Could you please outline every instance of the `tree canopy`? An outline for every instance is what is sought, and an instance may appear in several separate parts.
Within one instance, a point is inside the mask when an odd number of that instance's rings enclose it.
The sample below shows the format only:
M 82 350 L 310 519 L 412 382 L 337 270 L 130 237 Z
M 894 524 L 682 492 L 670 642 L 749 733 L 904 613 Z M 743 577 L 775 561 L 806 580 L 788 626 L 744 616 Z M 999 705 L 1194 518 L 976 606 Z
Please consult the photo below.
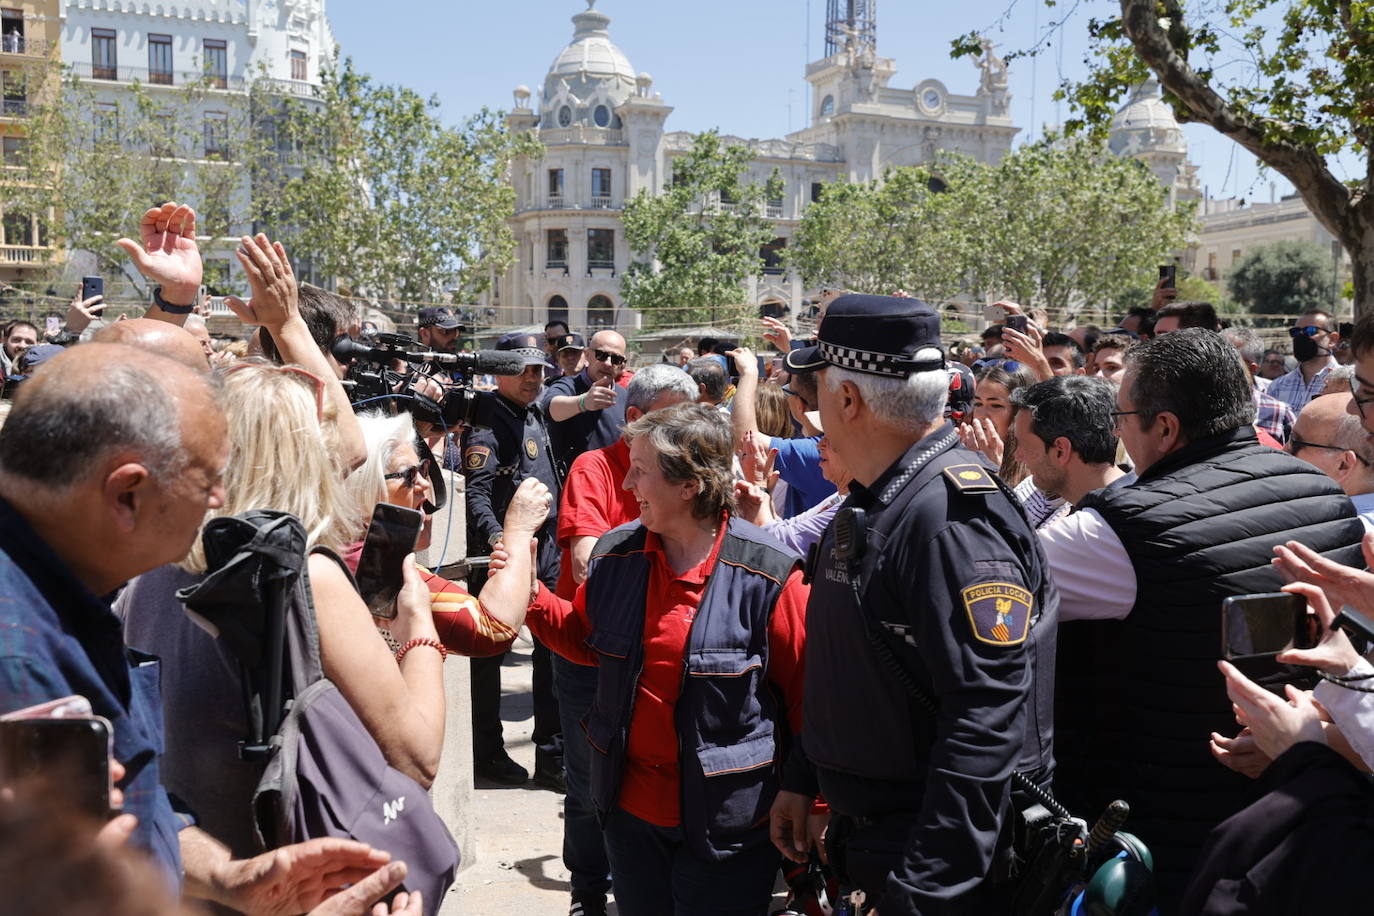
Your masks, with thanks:
M 1281 241 L 1248 250 L 1233 268 L 1228 280 L 1228 287 L 1232 297 L 1253 312 L 1264 314 L 1299 314 L 1310 308 L 1331 311 L 1336 291 L 1336 281 L 1333 275 L 1331 253 L 1321 245 L 1308 241 Z

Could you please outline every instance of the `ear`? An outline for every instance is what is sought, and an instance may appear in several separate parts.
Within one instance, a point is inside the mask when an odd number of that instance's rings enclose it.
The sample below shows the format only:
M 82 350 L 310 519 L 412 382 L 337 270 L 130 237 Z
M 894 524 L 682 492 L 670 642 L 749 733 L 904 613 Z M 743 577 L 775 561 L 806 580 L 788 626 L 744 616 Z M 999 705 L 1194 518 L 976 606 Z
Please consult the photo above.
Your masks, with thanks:
M 840 411 L 848 419 L 854 419 L 858 414 L 863 401 L 857 386 L 852 382 L 847 380 L 842 382 L 838 393 L 840 397 Z M 808 410 L 813 409 L 808 406 Z
M 151 475 L 143 465 L 135 462 L 127 462 L 114 467 L 106 476 L 102 485 L 102 505 L 114 522 L 118 531 L 124 534 L 132 533 L 138 525 L 140 515 L 147 508 L 154 485 Z
M 1181 425 L 1176 415 L 1168 410 L 1156 415 L 1154 433 L 1159 439 L 1160 443 L 1166 450 L 1170 450 L 1182 444 L 1181 435 Z
M 1356 467 L 1359 463 L 1357 456 L 1351 449 L 1340 452 L 1338 464 L 1336 470 L 1342 480 L 1355 471 Z
M 627 406 L 625 412 L 625 418 L 626 424 L 633 423 L 638 419 L 645 415 L 643 411 L 636 407 L 632 406 Z
M 1054 461 L 1061 466 L 1067 466 L 1073 455 L 1073 449 L 1070 440 L 1066 437 L 1061 436 L 1055 439 L 1051 447 Z

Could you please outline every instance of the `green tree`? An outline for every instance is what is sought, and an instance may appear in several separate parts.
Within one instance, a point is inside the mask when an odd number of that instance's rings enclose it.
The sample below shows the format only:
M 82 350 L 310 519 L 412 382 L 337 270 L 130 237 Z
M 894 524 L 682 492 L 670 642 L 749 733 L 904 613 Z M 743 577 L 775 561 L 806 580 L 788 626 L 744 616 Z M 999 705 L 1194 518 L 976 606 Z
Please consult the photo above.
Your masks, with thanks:
M 526 134 L 511 135 L 498 113 L 484 109 L 456 128 L 441 123 L 437 97 L 426 99 L 406 87 L 378 84 L 346 60 L 339 67 L 326 69 L 318 100 L 290 105 L 276 118 L 278 141 L 287 164 L 277 217 L 286 228 L 294 256 L 306 259 L 318 276 L 336 279 L 353 293 L 408 300 L 437 300 L 448 285 L 456 284 L 459 298 L 472 298 L 511 263 L 516 245 L 508 223 L 516 196 L 506 177 L 513 158 L 540 154 L 539 144 Z
M 1331 310 L 1336 289 L 1333 275 L 1331 253 L 1324 247 L 1311 241 L 1281 241 L 1257 247 L 1246 252 L 1228 278 L 1228 288 L 1233 298 L 1254 313 L 1267 314 L 1298 314 L 1309 308 Z
M 1158 78 L 1179 119 L 1211 125 L 1291 181 L 1312 213 L 1342 244 L 1351 258 L 1355 306 L 1358 315 L 1374 310 L 1374 39 L 1374 6 L 1340 0 L 1231 0 L 1185 7 L 1179 0 L 1119 0 L 1119 15 L 1089 20 L 1093 67 L 1085 81 L 1065 84 L 1059 94 L 1072 102 L 1076 114 L 1067 125 L 1103 129 L 1129 88 L 1152 73 Z M 1335 159 L 1345 153 L 1363 166 L 1355 178 L 1343 181 Z M 954 41 L 955 55 L 976 55 L 981 52 L 974 34 Z
M 973 248 L 977 245 L 975 213 L 969 213 L 973 187 L 980 187 L 980 166 L 967 156 L 945 155 L 932 165 L 888 170 L 880 181 L 864 183 L 835 182 L 825 185 L 821 198 L 805 210 L 788 257 L 808 287 L 838 287 L 866 293 L 887 295 L 899 289 L 935 303 L 959 294 L 965 282 Z
M 776 170 L 764 184 L 743 180 L 752 156 L 746 147 L 723 145 L 716 130 L 695 136 L 692 151 L 673 160 L 671 184 L 658 195 L 642 190 L 626 204 L 623 213 L 626 240 L 634 258 L 625 273 L 621 287 L 627 306 L 642 312 L 650 328 L 741 319 L 749 311 L 745 303 L 747 280 L 760 274 L 762 266 L 761 248 L 775 237 L 775 228 L 764 216 L 765 202 L 783 197 L 782 181 Z

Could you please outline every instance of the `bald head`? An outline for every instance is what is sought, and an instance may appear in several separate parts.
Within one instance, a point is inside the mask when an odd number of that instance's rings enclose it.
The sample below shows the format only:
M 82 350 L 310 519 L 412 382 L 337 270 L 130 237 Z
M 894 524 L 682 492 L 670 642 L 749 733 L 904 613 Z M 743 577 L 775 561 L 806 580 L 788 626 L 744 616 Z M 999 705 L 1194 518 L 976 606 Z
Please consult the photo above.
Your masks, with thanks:
M 1322 470 L 1336 481 L 1349 496 L 1374 492 L 1374 450 L 1358 416 L 1350 412 L 1352 395 L 1346 392 L 1319 396 L 1308 403 L 1299 414 L 1290 442 L 1290 451 Z
M 619 378 L 625 366 L 626 340 L 615 330 L 603 329 L 594 334 L 591 338 L 585 352 L 588 373 L 593 382 L 605 379 L 613 382 Z M 598 357 L 598 353 L 606 355 L 607 359 Z
M 208 358 L 202 344 L 194 335 L 182 328 L 167 322 L 144 318 L 137 318 L 113 323 L 104 327 L 93 336 L 92 342 L 123 345 L 169 358 L 198 371 L 203 372 L 209 368 Z

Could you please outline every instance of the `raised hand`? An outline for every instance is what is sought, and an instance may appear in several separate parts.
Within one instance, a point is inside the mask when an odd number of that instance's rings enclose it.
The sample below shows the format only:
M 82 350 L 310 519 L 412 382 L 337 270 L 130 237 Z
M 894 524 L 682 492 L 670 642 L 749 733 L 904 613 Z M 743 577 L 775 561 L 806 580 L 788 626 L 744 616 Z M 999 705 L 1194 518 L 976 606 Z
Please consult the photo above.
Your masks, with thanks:
M 771 439 L 750 429 L 744 436 L 738 454 L 744 479 L 754 485 L 770 490 L 778 477 L 778 473 L 773 470 L 778 451 L 769 447 Z
M 1053 377 L 1053 371 L 1044 355 L 1042 343 L 1043 336 L 1039 328 L 1030 323 L 1025 334 L 1004 326 L 1002 333 L 1006 357 L 1020 362 L 1028 367 L 1038 380 L 1043 381 Z
M 735 365 L 737 374 L 741 377 L 747 376 L 758 377 L 758 365 L 754 353 L 747 347 L 740 347 L 733 350 L 728 351 L 728 356 L 732 357 Z
M 1227 692 L 1232 701 L 1237 722 L 1251 731 L 1260 752 L 1274 760 L 1295 744 L 1306 741 L 1326 743 L 1319 710 L 1308 692 L 1286 685 L 1287 702 L 1252 681 L 1226 660 L 1217 663 L 1226 681 Z
M 1348 606 L 1374 623 L 1374 573 L 1337 563 L 1295 540 L 1274 548 L 1275 557 L 1273 564 L 1288 581 L 1311 584 L 1322 590 L 1333 609 Z M 1361 543 L 1365 562 L 1374 568 L 1374 533 L 1365 533 Z
M 991 419 L 984 417 L 974 417 L 969 422 L 959 426 L 958 431 L 964 448 L 973 451 L 981 451 L 994 465 L 1001 466 L 1004 449 L 1004 444 Z
M 503 541 L 513 544 L 522 543 L 522 538 L 512 537 L 516 533 L 527 536 L 533 536 L 543 524 L 552 504 L 552 494 L 547 486 L 534 477 L 526 477 L 516 491 L 506 511 L 503 532 Z
M 94 296 L 84 300 L 80 298 L 80 288 L 69 304 L 66 316 L 65 325 L 67 331 L 72 334 L 78 334 L 85 330 L 93 320 L 99 318 L 101 313 L 106 306 L 101 295 Z
M 791 349 L 791 333 L 789 328 L 778 319 L 764 316 L 761 320 L 763 327 L 763 338 L 771 344 L 781 353 L 785 354 Z
M 203 277 L 203 264 L 196 240 L 196 214 L 190 206 L 169 202 L 145 212 L 140 224 L 141 243 L 127 238 L 120 239 L 115 243 L 128 254 L 144 277 L 162 286 L 162 299 L 173 305 L 194 305 Z
M 1332 627 L 1336 614 L 1322 590 L 1316 586 L 1298 581 L 1284 587 L 1284 591 L 1303 596 L 1322 626 L 1322 633 L 1317 645 L 1310 649 L 1292 649 L 1279 653 L 1275 660 L 1283 664 L 1302 665 L 1319 668 L 1331 674 L 1345 675 L 1359 663 L 1360 657 L 1351 644 L 1345 633 Z
M 251 299 L 246 303 L 238 297 L 226 297 L 225 302 L 245 324 L 264 326 L 270 331 L 279 330 L 285 323 L 299 315 L 298 300 L 298 286 L 287 255 L 280 242 L 270 242 L 264 234 L 259 233 L 256 237 L 243 236 L 236 255 L 248 278 L 251 291 Z
M 616 394 L 612 380 L 608 377 L 603 377 L 595 381 L 589 389 L 582 397 L 583 410 L 590 411 L 602 410 L 611 406 L 616 402 Z

